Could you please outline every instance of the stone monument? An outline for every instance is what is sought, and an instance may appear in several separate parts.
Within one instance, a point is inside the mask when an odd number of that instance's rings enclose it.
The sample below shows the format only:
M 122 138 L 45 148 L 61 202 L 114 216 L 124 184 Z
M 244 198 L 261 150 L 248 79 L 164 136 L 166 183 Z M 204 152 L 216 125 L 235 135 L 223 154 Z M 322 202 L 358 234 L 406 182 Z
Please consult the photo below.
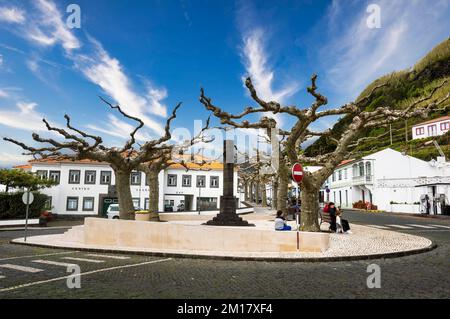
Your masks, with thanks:
M 206 223 L 206 225 L 219 226 L 254 226 L 253 224 L 249 224 L 248 221 L 244 220 L 236 214 L 237 199 L 234 195 L 234 144 L 233 140 L 224 140 L 223 155 L 223 196 L 220 197 L 220 211 L 218 215 Z

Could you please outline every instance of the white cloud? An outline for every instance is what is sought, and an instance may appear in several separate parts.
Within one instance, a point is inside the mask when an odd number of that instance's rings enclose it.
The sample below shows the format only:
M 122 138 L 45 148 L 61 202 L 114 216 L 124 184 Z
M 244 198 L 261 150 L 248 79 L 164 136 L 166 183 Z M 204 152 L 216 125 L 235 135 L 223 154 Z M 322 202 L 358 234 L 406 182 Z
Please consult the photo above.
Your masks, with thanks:
M 278 89 L 274 89 L 274 72 L 268 63 L 267 54 L 264 47 L 264 43 L 263 39 L 264 33 L 262 29 L 254 29 L 247 33 L 243 38 L 244 47 L 242 52 L 244 65 L 246 69 L 247 75 L 245 76 L 250 76 L 253 84 L 260 98 L 267 101 L 276 101 L 282 104 L 290 97 L 298 91 L 299 87 L 297 82 L 286 83 Z M 283 125 L 283 119 L 281 114 L 265 113 L 264 116 L 268 116 L 274 118 L 280 127 Z
M 132 88 L 132 84 L 129 78 L 125 74 L 122 66 L 118 60 L 109 56 L 109 55 L 97 41 L 91 39 L 95 47 L 96 54 L 89 56 L 79 56 L 73 58 L 78 69 L 92 82 L 101 87 L 103 91 L 116 101 L 127 114 L 141 118 L 147 126 L 158 134 L 162 134 L 164 130 L 163 126 L 149 116 L 149 112 L 160 115 L 166 112 L 165 107 L 160 101 L 167 96 L 166 90 L 160 90 L 150 87 L 147 97 L 140 95 Z
M 13 7 L 0 7 L 0 21 L 4 21 L 10 23 L 14 23 L 23 24 L 25 21 L 25 15 L 23 11 L 17 8 Z
M 60 43 L 67 52 L 82 47 L 80 42 L 67 27 L 63 18 L 63 17 L 57 8 L 54 2 L 46 0 L 37 0 L 35 3 L 41 15 L 39 21 L 35 21 L 35 25 L 31 24 L 27 34 L 29 39 L 36 42 L 41 45 L 49 46 Z
M 297 92 L 298 88 L 298 83 L 292 83 L 286 84 L 277 90 L 273 89 L 274 72 L 268 64 L 267 61 L 267 53 L 265 52 L 263 38 L 264 32 L 260 29 L 256 29 L 244 36 L 243 40 L 244 44 L 243 53 L 245 67 L 248 74 L 252 79 L 252 81 L 260 97 L 265 100 L 274 100 L 283 103 L 283 101 Z
M 0 167 L 8 167 L 17 165 L 25 163 L 26 163 L 32 158 L 29 156 L 4 152 L 0 152 Z
M 108 114 L 109 122 L 105 126 L 107 127 L 103 127 L 93 124 L 87 125 L 87 128 L 106 134 L 112 136 L 117 137 L 122 140 L 130 137 L 130 134 L 134 129 L 138 123 L 137 122 L 134 126 L 120 119 L 116 115 Z M 152 137 L 142 131 L 138 131 L 135 136 L 137 141 L 146 141 L 152 139 Z
M 37 132 L 38 131 L 47 131 L 45 125 L 41 120 L 45 117 L 35 110 L 37 105 L 36 103 L 32 103 L 18 102 L 16 105 L 16 110 L 0 110 L 0 124 L 9 127 L 24 130 Z
M 369 15 L 366 11 L 366 6 L 353 8 L 351 3 L 347 3 L 348 7 L 342 8 L 336 1 L 331 4 L 326 19 L 328 23 L 329 39 L 322 48 L 320 58 L 326 73 L 325 79 L 331 83 L 334 89 L 347 99 L 355 99 L 365 86 L 380 76 L 397 70 L 401 70 L 411 66 L 437 44 L 447 38 L 450 27 L 450 19 L 448 19 L 450 2 L 446 1 L 437 1 L 431 6 L 427 1 L 381 0 L 377 2 L 381 9 L 381 29 L 369 29 L 366 22 Z M 347 14 L 355 9 L 357 14 Z
M 1 89 L 0 90 L 0 98 L 5 98 L 9 96 L 9 94 L 5 91 L 7 90 Z
M 2 67 L 3 63 L 4 59 L 3 61 L 3 55 L 0 54 L 0 67 Z

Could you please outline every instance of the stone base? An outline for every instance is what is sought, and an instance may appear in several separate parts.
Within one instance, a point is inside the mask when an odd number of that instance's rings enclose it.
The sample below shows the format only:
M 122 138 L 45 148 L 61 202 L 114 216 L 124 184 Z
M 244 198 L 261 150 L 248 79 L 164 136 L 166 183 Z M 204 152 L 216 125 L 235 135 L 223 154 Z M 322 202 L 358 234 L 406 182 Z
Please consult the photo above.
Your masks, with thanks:
M 236 198 L 233 196 L 220 196 L 220 212 L 217 216 L 205 223 L 205 225 L 214 226 L 254 226 L 253 224 L 249 224 L 248 221 L 244 220 L 236 214 Z
M 255 226 L 254 224 L 250 224 L 247 220 L 244 220 L 236 214 L 219 213 L 218 215 L 204 224 L 204 225 L 213 226 Z

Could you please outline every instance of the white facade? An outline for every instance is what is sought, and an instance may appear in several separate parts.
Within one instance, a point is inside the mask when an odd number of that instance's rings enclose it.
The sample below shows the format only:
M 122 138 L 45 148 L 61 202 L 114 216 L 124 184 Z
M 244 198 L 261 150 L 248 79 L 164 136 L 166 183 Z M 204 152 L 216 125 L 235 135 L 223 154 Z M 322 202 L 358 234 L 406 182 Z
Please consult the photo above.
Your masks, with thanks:
M 331 201 L 344 208 L 352 208 L 354 202 L 363 201 L 377 206 L 380 211 L 419 213 L 424 208 L 421 198 L 425 195 L 429 196 L 434 211 L 441 214 L 441 204 L 443 199 L 448 206 L 450 195 L 450 163 L 441 160 L 439 163 L 434 161 L 428 162 L 415 158 L 388 148 L 379 152 L 364 157 L 359 160 L 349 161 L 340 165 L 328 179 L 322 191 L 323 201 Z
M 427 138 L 430 137 L 443 135 L 447 133 L 450 129 L 450 116 L 445 116 L 433 120 L 417 124 L 412 127 L 412 138 L 415 139 Z
M 33 161 L 31 171 L 40 174 L 58 179 L 60 184 L 40 191 L 50 197 L 49 208 L 51 205 L 53 213 L 64 215 L 103 215 L 109 204 L 118 202 L 117 197 L 114 192 L 115 177 L 113 171 L 107 163 L 85 162 L 45 162 Z M 158 206 L 161 212 L 170 205 L 175 212 L 180 204 L 184 204 L 186 211 L 218 209 L 220 197 L 223 189 L 223 170 L 218 168 L 217 164 L 211 169 L 186 171 L 184 167 L 169 168 L 159 173 L 159 199 Z M 135 206 L 146 210 L 149 205 L 149 188 L 146 184 L 145 174 L 141 172 L 134 172 L 131 181 L 131 191 Z M 235 181 L 235 195 L 237 195 L 237 171 L 234 175 Z M 197 180 L 200 184 L 205 187 L 197 187 Z

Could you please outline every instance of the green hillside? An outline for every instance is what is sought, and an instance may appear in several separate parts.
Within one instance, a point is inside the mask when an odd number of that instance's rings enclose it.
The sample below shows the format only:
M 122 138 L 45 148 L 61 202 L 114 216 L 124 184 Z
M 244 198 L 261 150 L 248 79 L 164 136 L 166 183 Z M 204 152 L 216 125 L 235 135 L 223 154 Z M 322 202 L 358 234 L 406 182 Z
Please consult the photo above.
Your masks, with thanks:
M 402 109 L 410 102 L 429 94 L 432 89 L 440 85 L 445 79 L 449 79 L 449 83 L 436 91 L 434 98 L 438 99 L 444 97 L 450 90 L 450 39 L 447 39 L 437 46 L 416 64 L 413 68 L 386 75 L 372 82 L 360 95 L 357 100 L 368 95 L 375 86 L 384 83 L 389 84 L 378 90 L 371 100 L 366 102 L 363 107 L 367 110 L 373 110 L 378 107 L 391 106 L 396 109 Z M 383 136 L 379 138 L 361 143 L 355 150 L 355 157 L 363 156 L 388 147 L 401 151 L 425 160 L 429 160 L 438 156 L 438 152 L 429 139 L 411 141 L 412 137 L 411 126 L 426 120 L 422 118 L 414 118 L 406 121 L 397 122 L 392 124 L 392 145 L 391 142 L 389 128 L 382 128 L 368 129 L 362 136 Z M 334 150 L 335 146 L 329 137 L 322 137 L 304 150 L 305 155 L 312 156 L 327 153 Z M 333 131 L 332 137 L 339 137 L 352 119 L 349 115 L 340 119 L 332 129 Z M 447 157 L 450 158 L 450 133 L 437 139 L 437 140 Z M 448 114 L 448 112 L 437 112 L 431 115 L 433 119 Z

